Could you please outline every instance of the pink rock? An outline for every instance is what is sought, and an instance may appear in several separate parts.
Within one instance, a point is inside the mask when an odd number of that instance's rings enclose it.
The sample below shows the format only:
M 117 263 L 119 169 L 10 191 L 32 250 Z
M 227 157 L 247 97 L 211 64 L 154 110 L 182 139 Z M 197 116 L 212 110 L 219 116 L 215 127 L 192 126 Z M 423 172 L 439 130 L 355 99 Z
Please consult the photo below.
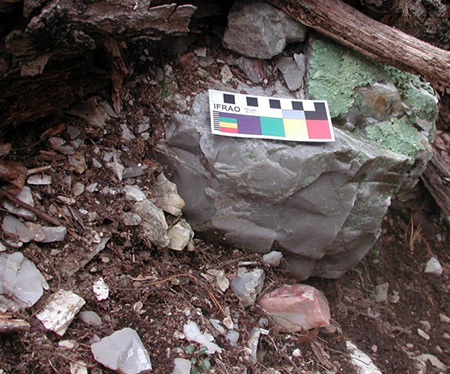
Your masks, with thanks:
M 297 285 L 286 285 L 264 295 L 259 299 L 258 304 L 265 309 L 268 314 L 285 330 L 293 332 L 302 330 L 307 330 L 322 326 L 329 326 L 330 313 L 327 299 L 325 297 L 322 292 L 311 286 L 299 284 Z

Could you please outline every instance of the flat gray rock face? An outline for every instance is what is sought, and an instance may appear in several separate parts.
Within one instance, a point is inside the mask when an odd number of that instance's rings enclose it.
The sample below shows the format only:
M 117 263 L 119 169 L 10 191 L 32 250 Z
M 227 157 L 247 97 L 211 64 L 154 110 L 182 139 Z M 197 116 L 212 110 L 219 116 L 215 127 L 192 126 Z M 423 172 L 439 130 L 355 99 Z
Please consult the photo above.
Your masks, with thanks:
M 287 43 L 304 40 L 306 35 L 307 27 L 294 20 L 285 13 L 278 9 L 266 3 L 250 1 L 251 2 L 236 2 L 229 14 L 228 19 L 228 25 L 223 40 L 225 47 L 248 57 L 265 59 L 269 59 L 283 51 Z
M 158 145 L 163 155 L 161 161 L 169 165 L 173 175 L 171 179 L 177 184 L 179 193 L 186 203 L 183 214 L 195 231 L 209 239 L 214 239 L 256 252 L 265 253 L 275 250 L 283 252 L 291 274 L 300 279 L 316 276 L 332 278 L 338 277 L 358 263 L 373 245 L 380 232 L 382 219 L 390 203 L 391 197 L 398 189 L 412 165 L 413 159 L 355 139 L 335 128 L 336 141 L 332 143 L 296 143 L 225 137 L 211 134 L 209 118 L 207 92 L 197 96 L 189 114 L 174 114 L 166 127 L 166 141 Z M 260 91 L 247 88 L 249 94 L 262 95 Z

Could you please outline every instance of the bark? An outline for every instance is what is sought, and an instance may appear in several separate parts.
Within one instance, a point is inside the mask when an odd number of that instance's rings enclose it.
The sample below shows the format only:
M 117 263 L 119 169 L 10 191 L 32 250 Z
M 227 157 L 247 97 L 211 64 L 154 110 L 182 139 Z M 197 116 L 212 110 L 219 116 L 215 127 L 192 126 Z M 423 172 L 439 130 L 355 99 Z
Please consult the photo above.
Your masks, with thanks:
M 368 17 L 341 1 L 336 0 L 331 3 L 326 0 L 305 0 L 301 1 L 287 0 L 269 0 L 272 4 L 280 8 L 296 20 L 379 62 L 397 67 L 397 68 L 417 74 L 433 84 L 436 89 L 450 91 L 450 52 L 438 48 L 396 29 L 385 25 Z
M 24 320 L 20 319 L 13 319 L 11 314 L 7 313 L 0 313 L 0 333 L 22 332 L 27 331 L 30 329 L 30 324 Z
M 112 93 L 115 109 L 120 112 L 120 92 L 123 82 L 129 72 L 120 50 L 129 43 L 140 39 L 155 40 L 187 33 L 190 19 L 196 8 L 192 5 L 179 5 L 175 3 L 150 7 L 151 2 L 131 0 L 100 0 L 96 1 L 56 0 L 47 1 L 37 0 L 0 0 L 0 127 L 9 127 L 41 118 L 60 109 L 66 108 L 83 97 L 102 88 L 112 81 Z
M 422 178 L 424 184 L 440 208 L 445 217 L 450 218 L 450 172 L 446 163 L 437 151 L 434 149 L 434 156 L 428 165 Z

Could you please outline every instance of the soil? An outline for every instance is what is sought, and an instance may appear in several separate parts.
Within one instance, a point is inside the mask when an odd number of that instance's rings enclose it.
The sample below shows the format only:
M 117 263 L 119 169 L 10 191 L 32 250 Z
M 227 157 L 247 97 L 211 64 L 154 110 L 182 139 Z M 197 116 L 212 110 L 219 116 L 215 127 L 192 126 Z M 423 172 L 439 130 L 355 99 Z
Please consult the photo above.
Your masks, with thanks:
M 149 353 L 155 373 L 172 373 L 174 357 L 190 358 L 197 366 L 209 359 L 212 368 L 209 373 L 245 373 L 262 373 L 270 367 L 283 373 L 358 373 L 352 365 L 344 342 L 351 340 L 374 361 L 383 373 L 419 373 L 414 357 L 424 354 L 434 355 L 446 365 L 450 365 L 450 324 L 441 314 L 450 315 L 450 270 L 449 231 L 436 206 L 420 183 L 415 190 L 416 198 L 407 204 L 395 203 L 385 218 L 382 233 L 376 245 L 359 265 L 337 280 L 311 279 L 305 282 L 322 290 L 328 299 L 332 317 L 331 328 L 299 333 L 281 333 L 257 305 L 244 308 L 238 298 L 229 290 L 222 292 L 207 273 L 207 269 L 221 269 L 229 277 L 235 274 L 240 263 L 250 261 L 249 267 L 263 267 L 267 274 L 264 292 L 298 281 L 286 276 L 282 269 L 268 267 L 262 263 L 260 255 L 195 239 L 195 250 L 181 252 L 151 248 L 145 245 L 134 228 L 122 226 L 119 214 L 131 208 L 121 190 L 130 180 L 119 182 L 107 167 L 95 168 L 91 159 L 101 160 L 104 153 L 114 150 L 125 160 L 147 166 L 145 174 L 133 180 L 151 196 L 155 178 L 163 169 L 156 161 L 155 143 L 163 136 L 163 122 L 171 112 L 161 99 L 163 81 L 148 84 L 155 79 L 160 62 L 157 57 L 135 65 L 135 73 L 123 88 L 124 108 L 119 118 L 114 118 L 103 128 L 91 127 L 81 120 L 64 113 L 4 135 L 3 141 L 11 143 L 13 150 L 4 158 L 20 163 L 29 169 L 50 164 L 51 186 L 33 186 L 38 208 L 51 214 L 56 214 L 75 235 L 68 235 L 64 242 L 48 244 L 34 243 L 26 245 L 21 249 L 25 256 L 34 262 L 49 281 L 50 288 L 36 305 L 15 315 L 32 324 L 30 332 L 0 334 L 0 373 L 70 373 L 69 364 L 80 360 L 86 362 L 90 373 L 113 373 L 94 360 L 90 350 L 91 343 L 125 327 L 131 327 L 137 331 Z M 93 310 L 101 316 L 103 324 L 97 327 L 88 326 L 78 319 L 74 320 L 62 338 L 45 329 L 34 316 L 44 307 L 49 296 L 60 288 L 71 290 L 86 300 L 83 310 Z M 165 83 L 166 96 L 180 90 L 192 95 L 206 88 L 195 64 L 195 54 L 182 59 L 163 56 L 174 71 Z M 87 169 L 80 173 L 72 170 L 67 156 L 52 149 L 48 139 L 35 144 L 48 128 L 55 128 L 63 122 L 65 130 L 56 135 L 70 142 L 68 126 L 79 128 L 82 142 L 78 150 L 87 161 Z M 208 357 L 197 344 L 187 342 L 180 333 L 188 319 L 197 322 L 201 329 L 214 335 L 215 341 L 224 351 Z M 236 348 L 211 325 L 210 318 L 222 320 L 228 313 L 238 326 L 239 340 Z M 133 142 L 123 142 L 120 136 L 124 122 L 132 132 L 145 115 L 151 124 L 149 141 L 138 134 Z M 58 196 L 73 197 L 67 178 L 85 184 L 99 183 L 93 193 L 83 192 L 70 207 L 58 200 Z M 264 329 L 259 341 L 257 362 L 253 362 L 246 348 L 249 335 L 256 326 Z M 205 45 L 211 50 L 216 61 L 226 54 L 212 35 L 198 41 L 190 49 Z M 92 291 L 92 284 L 102 276 L 110 288 L 109 299 L 98 301 Z M 430 256 L 436 256 L 445 269 L 441 277 L 423 273 Z M 389 299 L 383 303 L 375 301 L 375 286 L 389 283 Z M 109 238 L 105 248 L 84 265 L 80 265 L 90 254 L 99 238 Z M 220 64 L 216 62 L 206 70 L 213 77 L 220 79 Z M 62 340 L 75 341 L 75 349 L 66 349 L 57 344 Z M 426 362 L 426 373 L 444 373 L 431 364 Z M 232 66 L 231 71 L 238 77 L 244 74 Z M 418 334 L 418 328 L 427 333 L 429 340 Z M 102 96 L 111 102 L 108 93 Z M 76 273 L 67 277 L 67 271 Z

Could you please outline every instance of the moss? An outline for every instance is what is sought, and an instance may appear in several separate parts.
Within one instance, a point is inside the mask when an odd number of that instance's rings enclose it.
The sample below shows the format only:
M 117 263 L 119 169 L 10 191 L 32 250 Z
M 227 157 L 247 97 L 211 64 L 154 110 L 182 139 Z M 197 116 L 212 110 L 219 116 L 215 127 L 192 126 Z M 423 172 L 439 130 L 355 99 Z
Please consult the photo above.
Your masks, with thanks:
M 424 150 L 419 133 L 403 118 L 401 119 L 392 119 L 388 122 L 378 123 L 370 126 L 366 128 L 366 135 L 368 139 L 383 148 L 414 158 L 418 151 Z
M 321 40 L 315 40 L 312 46 L 313 52 L 309 60 L 309 70 L 308 91 L 309 95 L 312 99 L 323 100 L 327 100 L 329 105 L 331 117 L 336 117 L 340 114 L 345 114 L 353 105 L 357 94 L 354 88 L 367 85 L 377 80 L 384 81 L 390 79 L 380 64 L 368 60 L 361 55 L 335 44 Z

